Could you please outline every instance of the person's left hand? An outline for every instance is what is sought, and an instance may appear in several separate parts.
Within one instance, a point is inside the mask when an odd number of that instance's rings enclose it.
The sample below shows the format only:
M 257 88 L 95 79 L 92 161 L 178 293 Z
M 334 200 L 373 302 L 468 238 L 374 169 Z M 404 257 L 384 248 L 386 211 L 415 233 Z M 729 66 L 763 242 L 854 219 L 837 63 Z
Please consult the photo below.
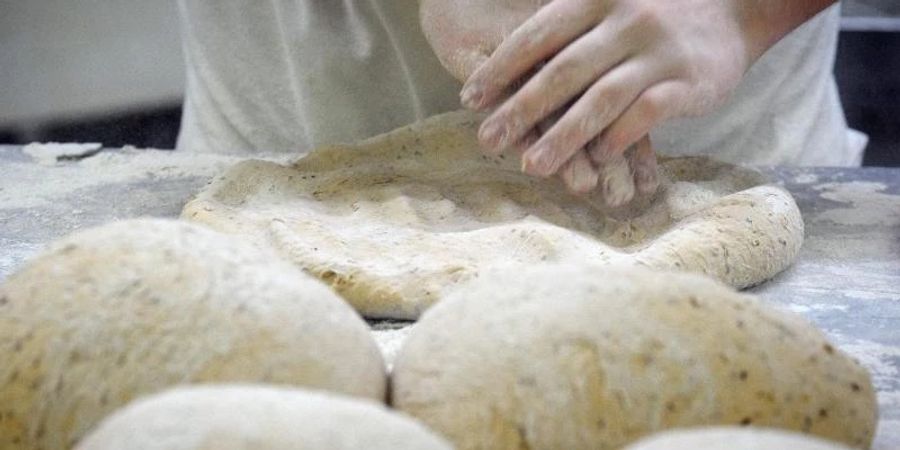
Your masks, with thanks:
M 608 174 L 598 182 L 614 183 L 629 171 L 624 155 L 627 149 L 637 144 L 631 163 L 639 191 L 655 190 L 655 178 L 641 175 L 655 173 L 655 160 L 648 136 L 652 127 L 671 117 L 704 114 L 722 102 L 739 83 L 752 58 L 734 0 L 553 0 L 513 31 L 468 79 L 461 94 L 464 106 L 479 110 L 499 106 L 480 127 L 479 138 L 484 146 L 499 152 L 533 132 L 536 126 L 555 114 L 561 117 L 522 155 L 525 172 L 543 177 L 591 162 L 580 156 L 587 145 L 592 161 Z M 507 99 L 511 85 L 531 71 L 536 73 Z

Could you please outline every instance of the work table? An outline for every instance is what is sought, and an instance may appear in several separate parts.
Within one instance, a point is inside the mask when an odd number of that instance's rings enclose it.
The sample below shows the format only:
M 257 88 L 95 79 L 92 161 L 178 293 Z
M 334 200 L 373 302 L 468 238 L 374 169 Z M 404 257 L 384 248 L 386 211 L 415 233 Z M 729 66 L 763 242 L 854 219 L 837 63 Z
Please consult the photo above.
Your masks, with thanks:
M 793 194 L 804 217 L 806 238 L 797 264 L 770 281 L 749 291 L 774 304 L 803 315 L 823 329 L 836 345 L 852 355 L 871 371 L 879 396 L 881 420 L 874 450 L 900 450 L 900 169 L 872 168 L 777 168 L 761 169 Z M 56 163 L 53 158 L 38 158 L 16 146 L 0 146 L 0 280 L 4 279 L 45 244 L 70 232 L 114 220 L 145 216 L 177 217 L 183 205 L 214 175 L 239 159 L 225 156 L 195 155 L 164 151 L 104 150 L 93 156 L 76 156 Z M 380 333 L 394 334 L 385 352 L 390 360 L 404 334 L 402 324 L 375 324 Z

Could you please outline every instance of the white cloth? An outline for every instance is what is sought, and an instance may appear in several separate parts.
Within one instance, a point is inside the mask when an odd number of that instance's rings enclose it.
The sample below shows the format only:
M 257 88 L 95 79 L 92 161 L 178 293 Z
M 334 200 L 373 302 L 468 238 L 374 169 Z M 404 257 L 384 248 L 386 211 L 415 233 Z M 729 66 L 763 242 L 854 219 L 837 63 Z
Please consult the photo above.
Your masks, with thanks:
M 444 111 L 459 109 L 459 84 L 441 67 L 420 31 L 416 0 L 179 0 L 188 77 L 184 114 L 178 148 L 201 152 L 248 153 L 263 151 L 306 151 L 317 146 L 360 140 Z M 666 154 L 710 154 L 727 161 L 757 164 L 828 165 L 859 165 L 866 138 L 847 129 L 832 73 L 840 11 L 837 5 L 816 16 L 777 44 L 755 64 L 729 102 L 708 116 L 672 121 L 652 133 L 657 150 Z

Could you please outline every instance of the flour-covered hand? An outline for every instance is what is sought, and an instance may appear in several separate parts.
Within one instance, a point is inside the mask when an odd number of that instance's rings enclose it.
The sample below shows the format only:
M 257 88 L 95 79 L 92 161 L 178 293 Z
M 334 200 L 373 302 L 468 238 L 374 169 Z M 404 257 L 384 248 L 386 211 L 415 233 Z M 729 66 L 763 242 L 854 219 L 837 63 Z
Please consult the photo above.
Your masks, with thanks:
M 420 12 L 423 31 L 431 46 L 444 67 L 460 81 L 466 81 L 481 65 L 485 63 L 503 41 L 550 0 L 420 0 Z M 599 165 L 590 158 L 586 147 L 577 152 L 558 172 L 559 177 L 570 191 L 577 194 L 584 194 L 595 190 L 599 182 L 604 190 L 607 201 L 614 205 L 623 203 L 630 199 L 637 185 L 639 191 L 646 192 L 654 190 L 656 185 L 655 156 L 647 144 L 642 151 L 629 156 L 630 162 L 624 164 L 618 159 L 607 165 Z M 564 110 L 560 110 L 538 122 L 515 140 L 508 140 L 504 146 L 507 150 L 522 154 L 555 124 Z M 536 69 L 532 69 L 515 80 L 508 82 L 506 91 L 497 95 L 502 96 L 515 91 Z M 644 162 L 641 169 L 635 170 L 635 174 L 643 174 L 635 185 L 630 168 L 635 160 Z
M 546 177 L 565 167 L 587 145 L 592 159 L 597 165 L 620 160 L 620 156 L 639 140 L 645 139 L 654 126 L 672 117 L 702 115 L 723 102 L 738 84 L 751 63 L 785 34 L 834 1 L 830 0 L 799 0 L 792 2 L 774 0 L 555 0 L 545 5 L 507 37 L 486 61 L 470 76 L 460 95 L 465 106 L 475 109 L 496 108 L 480 129 L 479 137 L 485 147 L 500 152 L 554 112 L 565 109 L 558 122 L 524 153 L 525 172 Z M 510 95 L 510 85 L 530 71 L 536 73 Z M 633 167 L 636 173 L 647 173 L 647 167 Z
M 514 95 L 500 105 L 481 127 L 480 138 L 487 147 L 499 151 L 525 134 L 548 115 L 575 100 L 556 124 L 525 152 L 525 171 L 534 175 L 547 176 L 555 173 L 581 149 L 590 144 L 591 158 L 598 163 L 614 159 L 647 134 L 653 126 L 670 117 L 702 114 L 721 102 L 739 82 L 750 61 L 747 43 L 732 2 L 719 0 L 556 0 L 546 5 L 505 39 L 493 54 L 468 80 L 462 92 L 463 104 L 476 110 L 494 106 L 511 83 L 535 65 L 547 62 Z

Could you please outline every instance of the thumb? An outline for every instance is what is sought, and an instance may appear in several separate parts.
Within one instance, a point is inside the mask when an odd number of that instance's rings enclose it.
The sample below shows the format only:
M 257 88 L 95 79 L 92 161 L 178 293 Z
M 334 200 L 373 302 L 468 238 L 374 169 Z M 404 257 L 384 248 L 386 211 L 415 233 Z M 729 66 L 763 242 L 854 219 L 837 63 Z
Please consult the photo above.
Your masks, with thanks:
M 452 67 L 448 68 L 457 80 L 464 83 L 477 69 L 487 61 L 489 57 L 489 53 L 481 49 L 460 49 L 455 55 Z

